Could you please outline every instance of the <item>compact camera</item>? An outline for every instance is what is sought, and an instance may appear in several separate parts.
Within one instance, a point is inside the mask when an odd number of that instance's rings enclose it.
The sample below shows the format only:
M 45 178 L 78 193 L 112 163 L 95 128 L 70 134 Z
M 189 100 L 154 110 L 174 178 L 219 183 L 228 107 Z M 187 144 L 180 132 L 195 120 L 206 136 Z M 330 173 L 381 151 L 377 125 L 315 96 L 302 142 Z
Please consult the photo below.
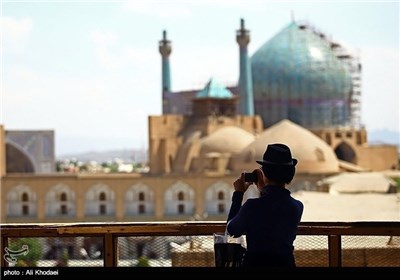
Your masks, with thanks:
M 258 181 L 258 177 L 256 172 L 252 171 L 254 172 L 245 172 L 244 175 L 244 181 L 247 182 L 256 183 Z

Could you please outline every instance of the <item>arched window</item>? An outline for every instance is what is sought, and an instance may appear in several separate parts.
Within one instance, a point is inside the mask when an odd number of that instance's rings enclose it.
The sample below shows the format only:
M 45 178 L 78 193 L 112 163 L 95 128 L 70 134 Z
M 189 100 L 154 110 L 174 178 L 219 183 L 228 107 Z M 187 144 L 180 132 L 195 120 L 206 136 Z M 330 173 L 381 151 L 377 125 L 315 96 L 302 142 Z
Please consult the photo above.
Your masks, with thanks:
M 29 196 L 27 192 L 23 192 L 25 193 L 22 193 L 21 198 L 22 202 L 25 202 L 24 205 L 22 205 L 22 215 L 27 216 L 29 215 L 29 205 L 25 204 L 27 202 L 29 202 Z
M 29 206 L 27 205 L 22 205 L 22 215 L 26 216 L 29 215 Z
M 100 215 L 101 214 L 106 214 L 106 205 L 102 204 L 101 204 L 99 208 Z
M 101 201 L 105 201 L 106 199 L 106 194 L 103 192 L 102 191 L 99 195 L 99 200 Z
M 221 191 L 219 191 L 218 194 L 218 200 L 224 200 L 224 193 Z
M 24 192 L 21 197 L 23 202 L 28 202 L 29 200 L 28 194 L 25 192 Z
M 144 192 L 140 192 L 138 196 L 139 201 L 144 201 L 145 200 L 145 196 Z
M 64 191 L 63 193 L 61 193 L 60 197 L 60 201 L 67 201 L 67 195 Z
M 218 213 L 225 213 L 225 204 L 218 204 Z
M 143 204 L 139 204 L 138 206 L 138 210 L 139 214 L 144 214 L 146 210 L 145 207 L 145 205 Z
M 67 207 L 64 203 L 62 206 L 61 204 L 60 211 L 62 215 L 66 215 L 67 213 Z
M 184 204 L 179 204 L 178 207 L 178 213 L 180 214 L 184 214 L 185 210 Z
M 184 199 L 184 194 L 181 190 L 178 194 L 178 199 L 179 201 L 183 201 Z
M 103 215 L 107 214 L 107 209 L 105 204 L 100 204 L 99 207 L 99 211 L 101 215 Z M 102 201 L 106 201 L 106 194 L 105 192 L 101 192 L 99 195 L 99 200 Z

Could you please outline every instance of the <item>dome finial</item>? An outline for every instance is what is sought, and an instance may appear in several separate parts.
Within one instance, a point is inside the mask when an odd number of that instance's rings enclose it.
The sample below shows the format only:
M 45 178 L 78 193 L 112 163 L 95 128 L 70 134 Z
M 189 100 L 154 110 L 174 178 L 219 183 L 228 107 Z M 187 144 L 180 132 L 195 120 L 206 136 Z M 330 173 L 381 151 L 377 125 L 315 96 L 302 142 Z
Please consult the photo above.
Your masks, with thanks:
M 294 22 L 295 22 L 294 13 L 292 9 L 291 14 L 291 21 Z

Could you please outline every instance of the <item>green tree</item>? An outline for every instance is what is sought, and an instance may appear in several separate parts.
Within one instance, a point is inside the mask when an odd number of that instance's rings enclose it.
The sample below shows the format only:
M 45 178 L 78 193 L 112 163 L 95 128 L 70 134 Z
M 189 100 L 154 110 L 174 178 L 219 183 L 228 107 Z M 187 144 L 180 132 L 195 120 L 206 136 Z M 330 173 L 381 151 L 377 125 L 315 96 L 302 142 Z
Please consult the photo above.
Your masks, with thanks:
M 397 178 L 391 178 L 396 182 L 397 188 L 397 192 L 400 192 L 400 178 L 399 178 L 395 177 Z
M 147 257 L 143 256 L 140 256 L 138 260 L 138 264 L 137 262 L 136 267 L 150 267 L 149 261 Z
M 43 246 L 37 238 L 20 238 L 16 239 L 11 239 L 8 247 L 11 251 L 15 252 L 19 251 L 25 247 L 22 246 L 26 245 L 28 249 L 27 255 L 23 254 L 19 254 L 14 257 L 18 260 L 17 261 L 16 266 L 24 266 L 33 267 L 37 266 L 37 261 L 40 260 L 43 254 L 42 249 Z

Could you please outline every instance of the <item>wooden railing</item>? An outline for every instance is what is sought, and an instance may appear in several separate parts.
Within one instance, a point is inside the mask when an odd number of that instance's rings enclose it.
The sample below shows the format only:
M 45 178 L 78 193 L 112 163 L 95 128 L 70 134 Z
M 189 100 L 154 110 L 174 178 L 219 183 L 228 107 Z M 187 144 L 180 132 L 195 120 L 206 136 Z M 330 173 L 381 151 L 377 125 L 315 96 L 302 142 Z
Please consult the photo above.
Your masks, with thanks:
M 4 267 L 10 266 L 3 256 L 9 243 L 9 238 L 36 237 L 103 237 L 103 261 L 105 267 L 116 267 L 118 262 L 118 237 L 153 236 L 203 236 L 212 235 L 217 232 L 224 232 L 226 223 L 222 222 L 204 221 L 195 221 L 191 222 L 159 222 L 137 223 L 78 223 L 56 224 L 45 223 L 43 224 L 0 224 L 1 236 L 1 266 Z M 322 236 L 327 237 L 328 259 L 328 267 L 341 267 L 343 258 L 343 245 L 342 238 L 345 236 L 386 236 L 391 240 L 395 239 L 398 241 L 387 245 L 392 249 L 398 250 L 399 254 L 397 256 L 398 262 L 388 263 L 389 266 L 400 267 L 400 222 L 394 222 L 302 222 L 298 229 L 298 236 Z

